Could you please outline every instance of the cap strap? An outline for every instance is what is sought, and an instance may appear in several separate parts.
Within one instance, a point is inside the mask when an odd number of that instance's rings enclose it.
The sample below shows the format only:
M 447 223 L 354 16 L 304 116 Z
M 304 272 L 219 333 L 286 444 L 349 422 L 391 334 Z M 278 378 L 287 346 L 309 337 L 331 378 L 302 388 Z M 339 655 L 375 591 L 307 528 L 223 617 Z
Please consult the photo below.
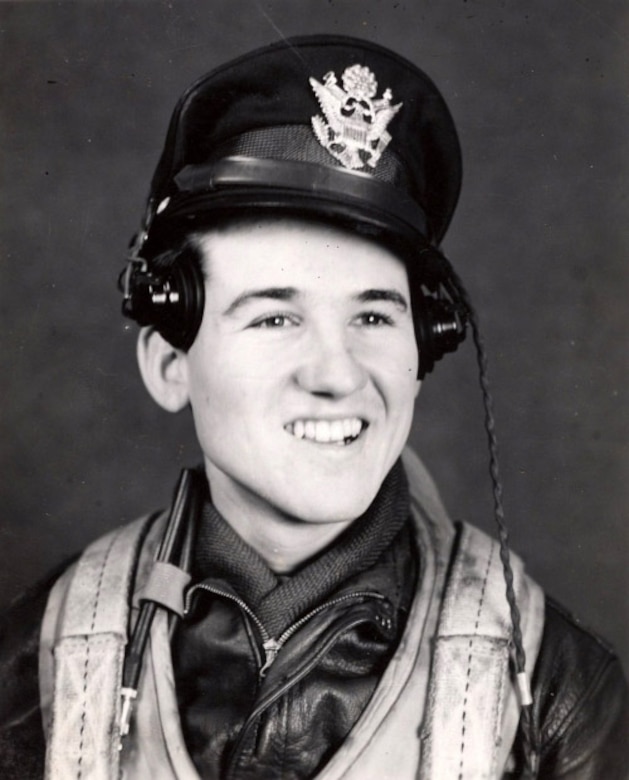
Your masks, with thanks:
M 379 222 L 377 215 L 383 213 L 394 220 L 405 233 L 410 229 L 415 235 L 418 230 L 426 235 L 427 221 L 425 213 L 416 202 L 395 188 L 360 172 L 352 172 L 312 163 L 233 156 L 205 165 L 185 167 L 173 178 L 182 196 L 246 188 L 254 188 L 260 192 L 289 191 L 293 197 L 300 195 L 329 203 L 331 211 L 335 211 L 334 204 L 338 203 L 363 213 L 367 210 L 374 210 L 374 222 Z M 176 212 L 187 209 L 189 202 L 178 204 L 174 197 L 166 210 L 174 216 Z

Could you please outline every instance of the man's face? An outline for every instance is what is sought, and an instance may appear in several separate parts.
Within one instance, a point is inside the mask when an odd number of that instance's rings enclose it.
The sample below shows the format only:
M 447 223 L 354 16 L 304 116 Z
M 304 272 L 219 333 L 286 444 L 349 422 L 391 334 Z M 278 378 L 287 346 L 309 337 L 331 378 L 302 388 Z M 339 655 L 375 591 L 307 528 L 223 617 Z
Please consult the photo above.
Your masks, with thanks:
M 328 225 L 289 220 L 265 220 L 205 234 L 200 240 L 206 271 L 206 301 L 200 332 L 185 358 L 188 391 L 214 501 L 225 514 L 225 508 L 252 517 L 261 511 L 274 517 L 316 523 L 349 522 L 367 510 L 407 440 L 419 385 L 417 378 L 418 356 L 411 313 L 408 280 L 404 265 L 394 254 L 370 240 Z

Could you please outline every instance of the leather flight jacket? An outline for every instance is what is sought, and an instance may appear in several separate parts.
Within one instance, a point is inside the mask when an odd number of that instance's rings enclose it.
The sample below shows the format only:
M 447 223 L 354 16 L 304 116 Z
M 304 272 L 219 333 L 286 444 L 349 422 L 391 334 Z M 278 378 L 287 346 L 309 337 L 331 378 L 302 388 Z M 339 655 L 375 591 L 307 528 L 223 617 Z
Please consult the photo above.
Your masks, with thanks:
M 239 596 L 225 582 L 208 580 L 198 583 L 188 592 L 189 611 L 174 641 L 176 689 L 187 747 L 201 777 L 235 780 L 274 778 L 293 780 L 314 776 L 343 743 L 371 697 L 402 634 L 413 590 L 416 571 L 410 528 L 406 527 L 376 566 L 358 576 L 283 631 L 278 642 L 260 642 L 258 620 Z

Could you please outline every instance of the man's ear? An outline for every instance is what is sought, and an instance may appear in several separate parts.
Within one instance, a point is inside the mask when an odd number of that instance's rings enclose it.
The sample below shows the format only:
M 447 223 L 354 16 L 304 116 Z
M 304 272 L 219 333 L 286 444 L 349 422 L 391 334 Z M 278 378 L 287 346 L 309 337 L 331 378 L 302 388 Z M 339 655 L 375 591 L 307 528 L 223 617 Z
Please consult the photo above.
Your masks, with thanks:
M 184 408 L 189 402 L 188 383 L 188 371 L 187 354 L 181 350 L 173 347 L 154 328 L 149 326 L 141 329 L 138 339 L 137 350 L 137 357 L 141 375 L 145 385 L 152 398 L 166 411 L 177 412 Z

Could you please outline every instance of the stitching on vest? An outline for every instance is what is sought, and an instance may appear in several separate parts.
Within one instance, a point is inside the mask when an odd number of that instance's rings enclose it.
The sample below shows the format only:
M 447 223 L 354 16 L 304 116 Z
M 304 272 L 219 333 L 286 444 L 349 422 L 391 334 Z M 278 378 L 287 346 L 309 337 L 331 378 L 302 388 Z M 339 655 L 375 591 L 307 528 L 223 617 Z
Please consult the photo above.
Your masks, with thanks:
M 469 650 L 464 701 L 463 706 L 461 737 L 461 748 L 458 780 L 463 780 L 463 766 L 465 747 L 468 694 L 470 685 L 470 681 L 472 661 L 472 651 L 474 640 L 478 630 L 482 610 L 484 602 L 486 587 L 488 581 L 489 573 L 494 553 L 494 545 L 491 543 L 490 554 L 488 558 L 481 591 L 474 629 L 474 633 L 469 642 Z
M 83 739 L 86 719 L 88 678 L 90 657 L 90 642 L 89 635 L 85 638 L 86 646 L 86 653 L 83 677 L 83 699 L 81 719 L 80 736 L 79 752 L 77 774 L 77 780 L 81 780 L 83 771 L 82 767 L 83 751 Z M 120 532 L 116 532 L 112 537 L 102 564 L 97 585 L 90 629 L 90 635 L 94 631 L 103 578 L 105 570 L 111 551 Z

